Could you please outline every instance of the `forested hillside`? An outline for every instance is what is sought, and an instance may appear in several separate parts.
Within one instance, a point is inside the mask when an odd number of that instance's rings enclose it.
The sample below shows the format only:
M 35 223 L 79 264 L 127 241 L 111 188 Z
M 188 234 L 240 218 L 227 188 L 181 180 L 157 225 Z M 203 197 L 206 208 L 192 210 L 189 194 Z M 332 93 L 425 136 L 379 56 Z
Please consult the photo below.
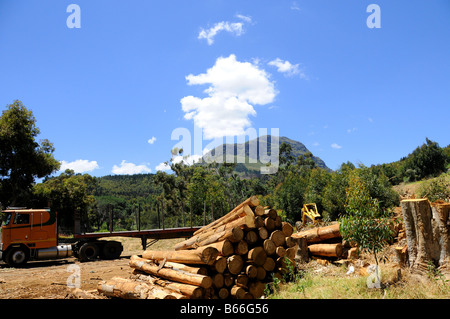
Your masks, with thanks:
M 234 170 L 243 177 L 261 176 L 260 168 L 266 164 L 261 162 L 261 156 L 267 155 L 269 158 L 272 154 L 272 148 L 285 144 L 289 146 L 291 156 L 296 158 L 300 156 L 304 157 L 306 156 L 311 157 L 317 167 L 329 170 L 324 161 L 310 152 L 303 143 L 284 137 L 278 137 L 278 144 L 275 144 L 271 135 L 265 135 L 244 143 L 224 144 L 215 148 L 204 155 L 203 158 L 206 162 L 216 159 L 217 162 L 224 161 L 227 156 L 234 158 L 235 165 Z M 254 152 L 250 151 L 253 147 Z
M 380 210 L 385 213 L 399 205 L 399 195 L 392 186 L 397 184 L 436 176 L 446 171 L 450 164 L 449 147 L 441 148 L 436 142 L 426 139 L 425 143 L 397 162 L 367 167 L 361 165 L 357 167 L 351 162 L 343 163 L 338 170 L 332 171 L 323 165 L 319 166 L 318 162 L 310 152 L 302 153 L 295 147 L 296 143 L 283 142 L 280 146 L 280 167 L 276 174 L 244 176 L 236 170 L 236 163 L 228 164 L 209 163 L 191 166 L 178 162 L 168 162 L 172 169 L 172 173 L 160 172 L 155 174 L 117 175 L 94 178 L 87 174 L 81 175 L 68 171 L 35 186 L 34 191 L 41 203 L 49 202 L 69 216 L 77 209 L 84 213 L 85 229 L 91 231 L 106 231 L 110 229 L 109 218 L 111 213 L 114 219 L 113 230 L 123 229 L 132 230 L 138 227 L 137 215 L 141 216 L 141 229 L 184 226 L 205 224 L 225 214 L 239 203 L 252 195 L 258 195 L 263 205 L 274 207 L 280 211 L 284 220 L 294 223 L 300 219 L 300 210 L 304 203 L 315 202 L 324 220 L 336 220 L 346 214 L 346 202 L 350 179 L 357 177 L 363 184 L 369 198 L 373 199 Z M 449 201 L 450 191 L 449 186 L 438 180 L 437 186 L 433 184 L 428 192 L 439 193 L 434 197 Z M 73 188 L 79 191 L 74 193 Z
M 139 198 L 146 197 L 149 195 L 159 194 L 160 192 L 154 181 L 155 174 L 137 174 L 135 175 L 110 175 L 99 178 L 99 184 L 96 192 L 96 196 L 115 196 L 129 198 Z

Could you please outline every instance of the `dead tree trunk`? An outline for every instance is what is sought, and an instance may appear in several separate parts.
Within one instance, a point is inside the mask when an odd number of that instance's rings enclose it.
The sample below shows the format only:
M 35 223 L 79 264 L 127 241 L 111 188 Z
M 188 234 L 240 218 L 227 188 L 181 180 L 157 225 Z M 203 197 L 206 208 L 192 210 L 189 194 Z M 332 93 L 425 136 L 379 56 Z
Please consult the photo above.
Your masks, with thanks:
M 435 222 L 434 233 L 439 235 L 439 260 L 438 262 L 440 271 L 450 280 L 450 203 L 436 203 L 432 205 L 432 209 L 433 219 Z
M 201 287 L 192 285 L 165 280 L 158 277 L 155 277 L 145 273 L 137 269 L 134 269 L 130 278 L 141 282 L 147 282 L 151 284 L 155 284 L 173 291 L 174 292 L 178 292 L 184 295 L 189 298 L 194 299 L 200 299 L 203 295 L 203 288 Z
M 328 226 L 314 228 L 309 230 L 299 232 L 292 235 L 295 238 L 299 238 L 305 236 L 308 244 L 316 243 L 321 242 L 328 239 L 335 238 L 341 238 L 340 229 L 340 225 L 341 224 L 338 223 Z
M 433 211 L 428 199 L 409 199 L 401 201 L 401 205 L 407 240 L 408 249 L 409 265 L 413 269 L 423 273 L 427 271 L 430 262 L 439 267 L 447 273 L 448 263 L 449 250 L 448 246 L 449 238 L 447 222 L 450 209 L 450 204 L 433 204 Z
M 341 243 L 337 243 L 335 244 L 316 244 L 310 245 L 309 244 L 308 249 L 311 254 L 315 256 L 334 257 L 340 257 L 342 254 L 343 249 Z
M 215 261 L 218 255 L 219 255 L 219 251 L 214 247 L 208 247 L 204 248 L 199 248 L 196 250 L 188 250 L 178 251 L 164 250 L 160 251 L 152 250 L 147 250 L 142 253 L 142 257 L 145 259 L 158 260 L 163 260 L 176 262 L 180 263 L 197 264 L 203 264 L 212 265 Z
M 297 243 L 298 247 L 296 252 L 295 261 L 299 264 L 308 263 L 309 259 L 308 248 L 307 243 L 306 236 L 303 236 L 295 239 Z
M 237 206 L 231 211 L 227 214 L 207 225 L 194 232 L 194 235 L 197 235 L 209 229 L 226 223 L 237 218 L 240 214 L 241 213 L 247 210 L 242 208 L 246 205 L 247 205 L 251 207 L 254 207 L 259 205 L 259 201 L 257 197 L 256 196 L 252 196 Z
M 187 297 L 177 292 L 171 291 L 166 288 L 158 286 L 151 283 L 137 282 L 119 277 L 114 277 L 109 280 L 99 282 L 96 289 L 107 296 L 128 299 L 186 299 Z
M 156 276 L 173 281 L 194 285 L 202 287 L 207 289 L 212 286 L 212 281 L 211 277 L 198 274 L 194 274 L 180 270 L 171 268 L 161 268 L 156 265 L 151 263 L 151 261 L 139 257 L 133 254 L 130 259 L 130 266 L 135 269 L 137 269 L 150 274 Z

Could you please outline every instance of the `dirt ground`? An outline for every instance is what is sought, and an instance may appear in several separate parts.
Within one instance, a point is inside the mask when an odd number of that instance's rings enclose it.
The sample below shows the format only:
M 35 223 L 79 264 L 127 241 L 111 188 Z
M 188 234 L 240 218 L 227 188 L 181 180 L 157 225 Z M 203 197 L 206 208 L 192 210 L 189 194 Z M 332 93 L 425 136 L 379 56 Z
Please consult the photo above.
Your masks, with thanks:
M 130 256 L 134 254 L 142 254 L 142 248 L 140 239 L 128 238 L 111 238 L 111 239 L 123 241 L 124 250 L 120 258 L 115 260 L 100 260 L 89 262 L 81 262 L 77 259 L 73 257 L 64 259 L 49 261 L 31 261 L 23 268 L 11 268 L 2 262 L 0 262 L 0 299 L 89 299 L 93 298 L 106 299 L 103 295 L 97 293 L 96 287 L 98 282 L 103 280 L 107 280 L 115 276 L 126 278 L 131 274 L 132 270 L 128 264 Z M 169 240 L 161 240 L 151 246 L 151 249 L 167 249 L 183 239 L 173 239 Z M 76 284 L 75 277 L 79 273 L 79 278 L 80 290 L 68 287 L 67 283 L 72 284 Z

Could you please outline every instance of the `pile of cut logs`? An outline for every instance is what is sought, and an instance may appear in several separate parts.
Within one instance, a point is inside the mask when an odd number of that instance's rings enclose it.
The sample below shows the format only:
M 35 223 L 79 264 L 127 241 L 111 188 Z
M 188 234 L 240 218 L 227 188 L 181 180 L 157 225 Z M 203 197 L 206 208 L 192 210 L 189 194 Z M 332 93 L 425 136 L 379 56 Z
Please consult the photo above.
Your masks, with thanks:
M 300 231 L 290 236 L 298 242 L 298 251 L 295 260 L 299 263 L 308 262 L 310 255 L 314 258 L 330 257 L 337 258 L 343 258 L 345 259 L 350 258 L 355 255 L 357 251 L 357 247 L 351 247 L 348 243 L 344 244 L 342 242 L 342 237 L 340 233 L 340 223 L 335 223 L 328 226 L 318 227 L 306 230 Z
M 297 250 L 297 241 L 291 236 L 294 230 L 291 224 L 282 221 L 276 210 L 262 207 L 257 197 L 252 196 L 237 206 L 227 214 L 196 231 L 193 236 L 175 245 L 173 250 L 144 250 L 141 256 L 133 255 L 129 263 L 133 270 L 132 276 L 127 279 L 114 277 L 110 280 L 99 282 L 96 290 L 107 296 L 129 299 L 198 299 L 202 298 L 225 299 L 229 298 L 244 299 L 260 298 L 264 293 L 266 285 L 275 276 L 279 277 L 289 269 L 289 265 L 294 266 L 294 261 Z

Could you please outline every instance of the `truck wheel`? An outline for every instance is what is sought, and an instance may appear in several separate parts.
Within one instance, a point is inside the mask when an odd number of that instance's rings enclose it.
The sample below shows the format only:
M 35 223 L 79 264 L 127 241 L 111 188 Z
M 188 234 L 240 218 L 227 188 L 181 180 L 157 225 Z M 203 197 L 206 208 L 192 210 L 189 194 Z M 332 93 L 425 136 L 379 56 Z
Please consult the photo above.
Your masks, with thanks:
M 103 255 L 102 253 L 103 258 L 108 259 L 115 259 L 119 258 L 123 250 L 123 247 L 121 243 L 116 241 L 108 241 L 104 246 L 102 251 Z
M 5 260 L 8 265 L 12 267 L 21 267 L 26 264 L 29 258 L 29 254 L 27 250 L 21 247 L 17 247 L 19 248 L 14 248 L 9 251 L 6 256 Z
M 98 245 L 92 242 L 85 242 L 80 248 L 78 252 L 79 259 L 82 261 L 92 261 L 96 259 L 99 254 L 99 250 Z

